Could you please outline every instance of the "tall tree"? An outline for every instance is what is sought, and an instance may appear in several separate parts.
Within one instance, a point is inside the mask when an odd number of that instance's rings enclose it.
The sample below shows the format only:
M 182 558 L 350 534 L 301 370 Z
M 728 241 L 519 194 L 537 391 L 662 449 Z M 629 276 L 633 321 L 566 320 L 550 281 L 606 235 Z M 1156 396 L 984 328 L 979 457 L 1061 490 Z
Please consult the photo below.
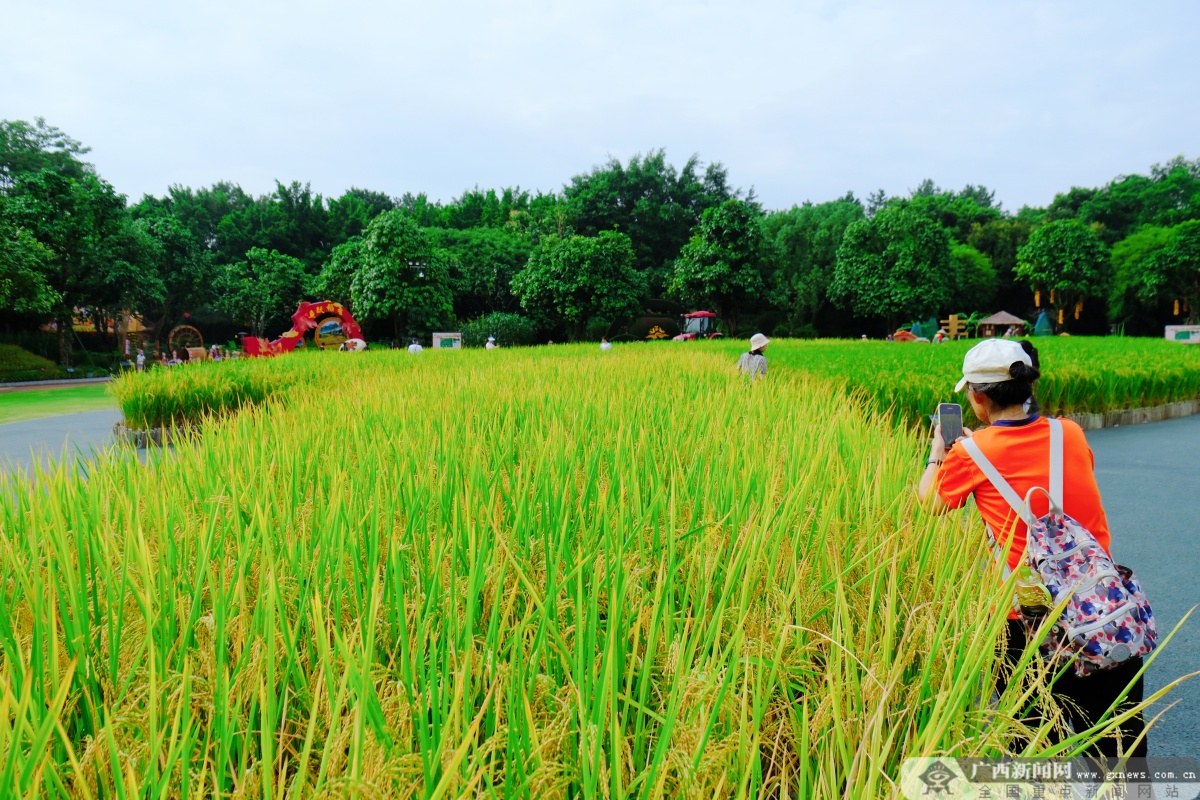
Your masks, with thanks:
M 353 187 L 344 193 L 341 197 L 327 201 L 327 229 L 328 241 L 331 247 L 341 244 L 356 236 L 360 236 L 372 219 L 382 213 L 394 209 L 395 205 L 391 198 L 382 193 Z
M 368 319 L 391 320 L 397 339 L 410 335 L 427 333 L 452 319 L 453 309 L 448 270 L 443 256 L 433 248 L 421 229 L 401 208 L 378 215 L 365 231 L 361 248 L 362 263 L 351 278 L 351 301 L 356 316 Z
M 124 281 L 141 279 L 128 262 L 131 250 L 129 220 L 124 197 L 116 193 L 111 186 L 90 172 L 75 177 L 54 168 L 16 176 L 13 186 L 7 191 L 12 222 L 35 236 L 49 254 L 41 264 L 44 279 L 56 300 L 52 313 L 58 333 L 60 363 L 72 364 L 72 331 L 76 310 L 98 306 L 111 309 L 118 300 L 112 292 L 137 289 L 113 276 L 121 274 Z
M 531 238 L 506 228 L 472 228 L 463 230 L 430 228 L 424 230 L 433 246 L 442 251 L 446 258 L 449 271 L 449 278 L 454 294 L 454 313 L 461 321 L 496 312 L 516 312 L 519 304 L 512 292 L 512 281 L 515 275 L 523 269 L 529 258 L 532 247 Z
M 651 292 L 657 293 L 665 287 L 673 263 L 705 211 L 739 195 L 729 187 L 726 168 L 718 162 L 709 163 L 701 172 L 701 162 L 694 154 L 679 171 L 666 161 L 665 151 L 660 149 L 644 155 L 634 155 L 625 166 L 615 158 L 585 175 L 576 175 L 564 189 L 568 214 L 576 231 L 584 235 L 593 235 L 604 230 L 616 230 L 628 235 L 634 248 L 636 268 L 647 276 Z
M 347 241 L 334 247 L 329 259 L 323 269 L 310 283 L 310 295 L 321 300 L 330 300 L 342 303 L 353 308 L 352 295 L 352 285 L 355 274 L 361 269 L 365 258 L 362 237 L 354 236 Z
M 956 273 L 951 303 L 952 308 L 966 312 L 987 310 L 997 291 L 997 277 L 996 272 L 988 258 L 970 245 L 954 244 L 951 248 L 951 256 Z
M 731 333 L 737 334 L 740 311 L 751 305 L 765 303 L 768 294 L 767 265 L 767 251 L 760 212 L 749 202 L 731 199 L 704 212 L 698 231 L 684 247 L 675 263 L 669 287 L 670 294 L 689 302 L 715 304 Z
M 1027 242 L 1033 227 L 1028 221 L 1010 217 L 973 226 L 966 243 L 988 257 L 996 274 L 997 289 L 995 300 L 999 308 L 1020 314 L 1032 307 L 1032 296 L 1024 285 L 1014 280 L 1018 249 Z
M 18 176 L 48 170 L 64 176 L 78 179 L 91 170 L 91 166 L 78 158 L 91 150 L 53 126 L 47 124 L 43 118 L 37 117 L 32 124 L 22 120 L 0 120 L 0 189 L 11 188 Z
M 150 251 L 150 264 L 161 285 L 161 294 L 147 298 L 137 309 L 149 325 L 157 331 L 159 339 L 187 313 L 210 302 L 214 298 L 213 283 L 217 275 L 212 253 L 199 241 L 188 227 L 171 212 L 158 212 L 141 217 L 136 223 L 153 242 Z
M 217 306 L 237 320 L 248 324 L 254 336 L 263 336 L 270 322 L 282 322 L 303 300 L 306 278 L 304 266 L 297 258 L 261 248 L 250 248 L 242 261 L 225 266 L 217 281 Z
M 542 237 L 538 247 L 532 252 L 526 267 L 513 278 L 513 291 L 520 299 L 522 307 L 531 312 L 551 314 L 566 322 L 575 341 L 583 338 L 588 321 L 594 317 L 611 319 L 636 313 L 645 295 L 646 285 L 644 277 L 635 269 L 633 248 L 627 235 L 611 231 L 602 231 L 595 237 L 574 235 L 563 238 L 553 234 Z
M 878 211 L 873 218 L 859 221 L 849 227 L 838 250 L 834 277 L 829 289 L 830 299 L 839 306 L 850 310 L 859 317 L 884 317 L 890 330 L 894 330 L 899 318 L 924 317 L 947 309 L 954 296 L 954 287 L 958 274 L 950 252 L 950 238 L 942 227 L 919 213 L 903 208 L 889 206 Z
M 1200 220 L 1191 220 L 1174 227 L 1171 231 L 1170 242 L 1150 259 L 1142 273 L 1138 295 L 1143 302 L 1152 302 L 1166 298 L 1180 300 L 1183 308 L 1187 308 L 1187 323 L 1193 325 L 1200 312 Z
M 1068 326 L 1074 310 L 1088 297 L 1104 297 L 1108 285 L 1110 258 L 1109 251 L 1095 231 L 1076 219 L 1061 219 L 1048 223 L 1033 231 L 1028 242 L 1018 250 L 1017 277 L 1023 280 L 1057 311 L 1062 324 Z
M 927 179 L 913 193 L 909 199 L 893 198 L 890 205 L 907 208 L 938 223 L 959 243 L 966 243 L 973 228 L 1002 219 L 1001 209 L 993 205 L 993 193 L 981 186 L 968 185 L 962 192 L 955 193 L 943 190 Z
M 3 205 L 5 199 L 0 194 L 0 311 L 39 315 L 50 315 L 58 298 L 45 280 L 46 262 L 52 257 L 48 250 L 28 231 L 13 224 L 6 216 Z
M 1142 276 L 1155 269 L 1155 257 L 1172 243 L 1174 229 L 1158 226 L 1147 226 L 1120 241 L 1113 247 L 1111 256 L 1112 280 L 1108 297 L 1108 316 L 1110 321 L 1123 325 L 1128 333 L 1150 334 L 1160 325 L 1162 315 L 1157 311 L 1165 299 L 1157 296 L 1146 299 L 1139 295 L 1145 288 Z M 1166 303 L 1178 298 L 1178 294 L 1173 298 L 1165 298 Z
M 866 216 L 863 207 L 851 194 L 841 200 L 816 205 L 808 204 L 768 215 L 762 225 L 775 263 L 773 280 L 778 292 L 778 302 L 787 309 L 789 321 L 794 328 L 814 324 L 817 315 L 828 302 L 828 286 L 835 270 L 837 250 L 848 227 Z

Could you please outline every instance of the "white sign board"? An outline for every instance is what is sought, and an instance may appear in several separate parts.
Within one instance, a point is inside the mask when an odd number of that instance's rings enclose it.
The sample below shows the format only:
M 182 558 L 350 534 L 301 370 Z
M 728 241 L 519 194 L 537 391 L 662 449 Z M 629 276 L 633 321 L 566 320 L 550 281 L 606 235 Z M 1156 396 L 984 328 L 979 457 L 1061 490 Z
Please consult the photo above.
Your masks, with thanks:
M 1200 344 L 1200 325 L 1181 325 L 1177 326 L 1166 326 L 1165 331 L 1165 338 L 1170 341 L 1192 344 Z
M 460 349 L 462 345 L 462 334 L 457 332 L 436 332 L 432 334 L 432 345 L 434 349 Z

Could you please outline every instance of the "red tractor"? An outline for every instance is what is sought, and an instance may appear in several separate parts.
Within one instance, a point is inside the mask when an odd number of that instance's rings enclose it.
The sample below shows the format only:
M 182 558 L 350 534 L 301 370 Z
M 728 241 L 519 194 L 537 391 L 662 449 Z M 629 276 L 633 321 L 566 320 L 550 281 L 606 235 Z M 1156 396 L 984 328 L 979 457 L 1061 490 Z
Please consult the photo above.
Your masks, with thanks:
M 682 316 L 681 333 L 674 337 L 673 341 L 684 341 L 702 339 L 713 339 L 724 338 L 724 334 L 717 329 L 718 320 L 715 313 L 707 311 L 695 311 Z

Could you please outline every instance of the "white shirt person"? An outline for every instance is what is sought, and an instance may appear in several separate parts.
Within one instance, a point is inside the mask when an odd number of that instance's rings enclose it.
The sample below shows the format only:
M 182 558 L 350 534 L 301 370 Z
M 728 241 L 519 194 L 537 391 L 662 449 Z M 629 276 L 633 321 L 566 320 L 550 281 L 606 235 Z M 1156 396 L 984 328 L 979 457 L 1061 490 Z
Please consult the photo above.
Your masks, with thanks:
M 767 374 L 767 360 L 763 352 L 770 341 L 763 333 L 756 333 L 750 339 L 750 350 L 740 355 L 737 366 L 742 374 L 749 376 L 753 379 L 757 379 L 760 375 L 765 378 Z

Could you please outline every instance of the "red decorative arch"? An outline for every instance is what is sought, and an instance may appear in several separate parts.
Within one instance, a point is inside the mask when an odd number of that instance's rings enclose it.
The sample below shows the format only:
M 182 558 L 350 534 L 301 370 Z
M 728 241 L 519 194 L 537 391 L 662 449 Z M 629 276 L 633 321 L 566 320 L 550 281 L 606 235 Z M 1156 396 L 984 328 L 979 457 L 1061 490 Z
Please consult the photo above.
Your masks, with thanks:
M 338 317 L 348 338 L 362 338 L 361 328 L 351 314 L 342 304 L 331 301 L 303 302 L 292 316 L 293 327 L 279 338 L 269 342 L 264 338 L 248 336 L 243 337 L 243 351 L 248 356 L 271 356 L 293 351 L 302 339 L 304 333 L 317 328 L 321 322 L 330 317 Z

